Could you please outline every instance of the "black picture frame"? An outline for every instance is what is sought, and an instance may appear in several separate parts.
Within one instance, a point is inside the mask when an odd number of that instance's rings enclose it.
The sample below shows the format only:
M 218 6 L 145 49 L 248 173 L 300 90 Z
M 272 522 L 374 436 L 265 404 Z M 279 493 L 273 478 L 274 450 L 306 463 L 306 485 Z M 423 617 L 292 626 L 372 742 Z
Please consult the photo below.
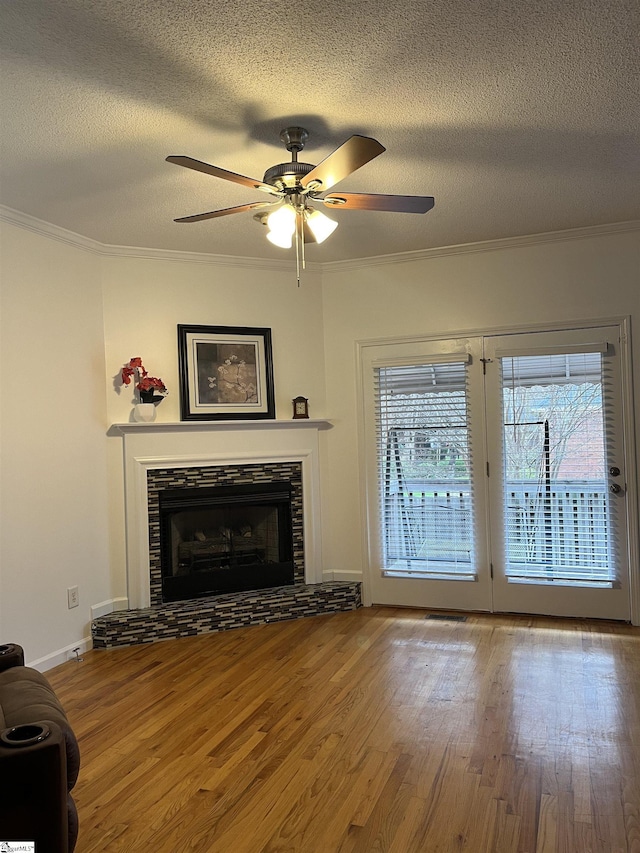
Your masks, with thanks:
M 200 421 L 274 419 L 275 413 L 271 328 L 194 325 L 178 325 L 178 347 L 181 421 Z

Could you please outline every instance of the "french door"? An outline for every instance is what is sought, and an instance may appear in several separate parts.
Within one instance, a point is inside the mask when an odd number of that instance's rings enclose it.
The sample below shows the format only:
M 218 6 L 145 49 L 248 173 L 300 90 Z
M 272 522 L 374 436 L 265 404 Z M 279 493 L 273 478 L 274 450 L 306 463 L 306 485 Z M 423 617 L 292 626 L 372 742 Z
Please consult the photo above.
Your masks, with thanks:
M 625 474 L 622 434 L 619 326 L 365 346 L 362 351 L 369 543 L 368 592 L 372 602 L 426 607 L 584 616 L 629 620 L 630 610 Z

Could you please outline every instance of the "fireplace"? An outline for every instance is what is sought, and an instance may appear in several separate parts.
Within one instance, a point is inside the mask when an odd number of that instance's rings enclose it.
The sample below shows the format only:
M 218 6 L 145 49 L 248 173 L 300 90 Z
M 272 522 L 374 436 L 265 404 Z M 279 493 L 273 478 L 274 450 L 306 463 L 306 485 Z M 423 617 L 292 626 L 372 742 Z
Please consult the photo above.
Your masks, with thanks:
M 146 495 L 148 510 L 150 605 L 157 606 L 170 602 L 227 594 L 237 582 L 239 591 L 305 583 L 305 557 L 302 466 L 298 461 L 154 468 L 146 471 Z
M 220 423 L 193 422 L 113 425 L 109 435 L 123 437 L 127 573 L 127 597 L 95 606 L 92 621 L 93 648 L 109 648 L 151 642 L 354 609 L 362 605 L 359 578 L 339 579 L 324 573 L 321 548 L 319 430 L 331 428 L 328 421 L 291 420 Z M 198 545 L 184 546 L 185 541 L 205 543 L 212 550 L 232 534 L 233 546 L 226 549 L 232 556 L 245 550 L 234 566 L 226 553 L 218 565 L 194 559 L 195 575 L 218 571 L 230 575 L 247 568 L 245 557 L 251 549 L 259 554 L 251 589 L 209 594 L 197 590 L 184 600 L 164 600 L 164 573 L 180 576 L 185 567 L 172 559 L 163 567 L 161 539 L 162 523 L 174 524 L 183 529 L 168 550 L 197 553 Z M 171 515 L 170 495 L 186 497 L 193 511 L 193 495 L 215 505 L 228 486 L 257 505 L 253 511 L 239 503 L 223 518 L 165 521 L 165 509 Z M 266 588 L 258 586 L 267 565 L 277 560 L 277 564 L 293 564 L 293 581 Z M 261 534 L 263 525 L 270 531 L 285 510 L 280 505 L 290 498 L 289 533 L 285 524 L 274 545 L 271 533 Z M 258 530 L 268 544 L 252 545 L 237 540 L 259 539 Z M 164 504 L 161 522 L 160 495 Z
M 163 602 L 170 602 L 206 596 L 289 585 L 294 583 L 294 572 L 291 509 L 291 484 L 286 482 L 167 489 L 159 493 L 160 547 Z

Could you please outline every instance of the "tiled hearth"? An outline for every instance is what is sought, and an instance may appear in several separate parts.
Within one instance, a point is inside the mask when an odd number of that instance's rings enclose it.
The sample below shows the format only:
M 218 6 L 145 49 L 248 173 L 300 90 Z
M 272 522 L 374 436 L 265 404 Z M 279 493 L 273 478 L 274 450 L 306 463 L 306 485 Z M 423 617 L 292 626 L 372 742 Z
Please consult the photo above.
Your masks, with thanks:
M 332 583 L 312 585 L 300 584 L 257 591 L 236 593 L 209 598 L 178 602 L 140 610 L 115 612 L 94 621 L 92 627 L 93 647 L 105 649 L 120 646 L 155 642 L 161 640 L 219 631 L 245 626 L 256 625 L 355 609 L 361 606 L 360 583 Z
M 317 430 L 312 424 L 293 425 L 287 422 L 256 430 L 255 425 L 197 426 L 181 424 L 142 428 L 125 425 L 120 428 L 124 435 L 127 531 L 128 579 L 131 609 L 114 611 L 93 620 L 92 626 L 93 646 L 102 649 L 130 645 L 348 610 L 362 606 L 360 582 L 322 579 L 319 526 Z M 169 603 L 162 603 L 158 513 L 158 493 L 162 490 L 275 481 L 291 483 L 295 583 L 288 586 L 226 594 Z M 175 453 L 176 439 L 180 439 L 180 454 Z

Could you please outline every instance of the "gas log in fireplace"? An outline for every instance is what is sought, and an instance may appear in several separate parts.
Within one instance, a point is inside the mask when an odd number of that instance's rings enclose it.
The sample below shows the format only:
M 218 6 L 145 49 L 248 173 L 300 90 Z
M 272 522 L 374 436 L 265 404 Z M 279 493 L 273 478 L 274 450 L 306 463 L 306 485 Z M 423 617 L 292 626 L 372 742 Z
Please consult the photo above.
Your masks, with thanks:
M 226 593 L 294 584 L 294 571 L 291 512 L 291 486 L 285 482 L 224 486 L 169 489 L 159 493 L 160 537 L 163 600 L 167 602 Z

